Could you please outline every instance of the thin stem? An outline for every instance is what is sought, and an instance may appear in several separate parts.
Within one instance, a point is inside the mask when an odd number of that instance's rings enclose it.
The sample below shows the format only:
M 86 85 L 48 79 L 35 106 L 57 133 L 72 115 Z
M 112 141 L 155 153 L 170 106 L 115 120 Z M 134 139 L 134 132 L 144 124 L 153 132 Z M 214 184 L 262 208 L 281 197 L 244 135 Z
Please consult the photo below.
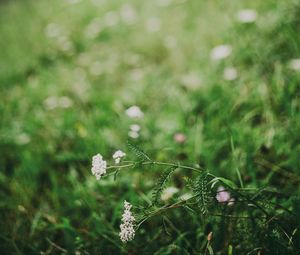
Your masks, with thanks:
M 142 162 L 141 165 L 152 165 L 167 166 L 171 166 L 190 170 L 201 173 L 201 172 L 205 170 L 201 168 L 197 168 L 183 165 L 171 163 L 163 162 L 152 161 L 148 162 Z M 110 169 L 119 169 L 132 167 L 136 164 L 133 163 L 129 163 L 131 164 L 120 165 L 116 165 L 107 167 L 108 171 Z M 209 174 L 212 176 L 214 175 Z

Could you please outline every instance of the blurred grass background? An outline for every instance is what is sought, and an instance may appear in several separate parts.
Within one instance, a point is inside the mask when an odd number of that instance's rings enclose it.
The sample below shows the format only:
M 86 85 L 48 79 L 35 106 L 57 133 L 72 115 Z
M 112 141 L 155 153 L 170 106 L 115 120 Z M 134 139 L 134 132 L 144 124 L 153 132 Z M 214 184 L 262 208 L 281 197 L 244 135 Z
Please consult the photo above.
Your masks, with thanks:
M 137 205 L 148 200 L 159 170 L 122 172 L 115 182 L 112 177 L 97 182 L 90 174 L 91 157 L 99 152 L 108 160 L 116 149 L 125 149 L 130 124 L 141 125 L 141 135 L 133 141 L 158 160 L 175 162 L 198 163 L 213 173 L 238 182 L 235 169 L 238 168 L 247 187 L 271 186 L 288 193 L 299 191 L 300 143 L 300 102 L 299 69 L 290 67 L 290 60 L 300 58 L 300 1 L 245 1 L 204 1 L 182 0 L 129 1 L 81 0 L 23 1 L 8 0 L 0 2 L 0 168 L 0 215 L 0 247 L 4 254 L 101 254 L 195 254 L 201 250 L 206 239 L 207 225 L 202 217 L 180 209 L 169 214 L 169 234 L 165 233 L 159 217 L 144 225 L 137 234 L 136 240 L 124 247 L 117 237 L 124 198 Z M 210 56 L 212 48 L 221 44 L 232 45 L 232 54 L 224 60 L 213 61 Z M 242 24 L 237 19 L 238 10 L 251 8 L 257 10 L 258 16 L 254 23 Z M 125 109 L 137 104 L 144 113 L 144 118 L 135 121 L 126 116 Z M 224 253 L 231 241 L 222 239 L 223 232 L 213 248 Z M 224 79 L 224 69 L 234 66 L 238 76 L 232 80 Z M 181 132 L 186 136 L 186 143 L 178 144 L 174 139 L 174 134 Z M 177 174 L 174 183 L 185 194 L 182 175 Z M 249 242 L 242 248 L 235 244 L 234 249 L 251 250 L 256 244 Z M 208 224 L 218 236 L 217 220 L 211 219 Z M 227 229 L 229 238 L 239 234 L 229 228 Z M 232 139 L 235 149 L 230 148 Z

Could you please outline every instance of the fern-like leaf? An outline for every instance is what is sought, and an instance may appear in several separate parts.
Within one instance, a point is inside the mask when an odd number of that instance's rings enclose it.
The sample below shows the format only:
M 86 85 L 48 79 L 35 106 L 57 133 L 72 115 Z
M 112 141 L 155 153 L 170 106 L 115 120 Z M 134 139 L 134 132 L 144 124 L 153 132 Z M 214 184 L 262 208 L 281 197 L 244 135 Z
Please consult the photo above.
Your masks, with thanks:
M 171 166 L 167 168 L 166 168 L 160 177 L 157 183 L 155 188 L 154 189 L 152 196 L 152 203 L 153 205 L 157 204 L 161 196 L 161 194 L 172 174 L 177 168 L 177 166 Z
M 151 161 L 150 157 L 142 150 L 137 146 L 133 144 L 132 144 L 128 141 L 127 140 L 127 144 L 130 150 L 136 155 L 139 160 L 143 162 L 146 161 Z
M 198 203 L 198 205 L 202 213 L 205 214 L 208 212 L 209 190 L 208 192 L 208 190 L 207 185 L 208 187 L 207 174 L 204 170 L 196 179 L 193 188 L 194 194 L 196 195 L 196 199 Z

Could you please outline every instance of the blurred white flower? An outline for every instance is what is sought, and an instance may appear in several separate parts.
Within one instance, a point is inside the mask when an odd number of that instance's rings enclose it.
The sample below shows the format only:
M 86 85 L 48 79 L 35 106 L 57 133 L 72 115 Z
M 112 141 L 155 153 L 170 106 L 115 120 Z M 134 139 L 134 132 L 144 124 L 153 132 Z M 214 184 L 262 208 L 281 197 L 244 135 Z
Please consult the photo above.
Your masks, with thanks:
M 130 107 L 125 111 L 125 112 L 128 117 L 133 118 L 143 118 L 144 114 L 138 106 L 134 105 Z
M 212 60 L 219 60 L 227 58 L 231 54 L 232 50 L 232 47 L 229 45 L 220 45 L 218 46 L 217 46 L 211 50 L 210 56 Z
M 56 42 L 59 49 L 66 52 L 70 52 L 74 50 L 74 48 L 73 44 L 66 35 L 62 35 L 57 38 L 57 42 Z
M 120 13 L 122 20 L 126 23 L 130 25 L 134 24 L 136 22 L 137 18 L 136 12 L 134 8 L 129 4 L 124 4 L 121 8 Z
M 240 10 L 237 15 L 238 20 L 242 23 L 251 23 L 255 22 L 257 18 L 257 14 L 256 10 L 250 9 L 243 9 L 245 10 Z
M 182 76 L 181 80 L 184 87 L 188 88 L 186 89 L 194 90 L 200 87 L 201 83 L 201 81 L 198 74 L 194 72 L 192 72 L 187 74 L 186 74 Z
M 45 106 L 48 110 L 52 110 L 58 107 L 58 98 L 53 96 L 49 97 L 44 100 L 44 104 Z
M 121 241 L 125 243 L 134 239 L 135 233 L 134 227 L 135 219 L 131 212 L 132 205 L 128 202 L 125 199 L 124 204 L 124 211 L 122 217 L 122 223 L 120 226 L 120 232 L 119 234 Z
M 124 151 L 118 150 L 113 154 L 113 159 L 115 159 L 115 163 L 118 164 L 120 163 L 121 159 L 125 156 L 127 155 L 123 152 Z
M 22 134 L 17 135 L 15 138 L 17 144 L 22 145 L 28 144 L 31 140 L 30 136 L 29 135 L 25 133 L 20 133 Z
M 152 17 L 147 20 L 145 25 L 148 32 L 157 32 L 159 31 L 161 26 L 161 22 L 159 18 L 155 17 Z
M 300 70 L 300 58 L 298 59 L 294 59 L 290 60 L 289 64 L 288 65 L 289 68 L 293 70 L 298 71 Z
M 177 193 L 179 190 L 178 188 L 174 187 L 169 187 L 165 189 L 164 189 L 162 193 L 161 198 L 164 201 L 166 201 L 173 197 L 173 195 Z
M 106 26 L 111 27 L 117 25 L 119 21 L 119 18 L 118 13 L 117 13 L 113 11 L 109 11 L 111 12 L 107 12 L 104 17 L 104 22 Z
M 141 128 L 138 124 L 133 124 L 131 125 L 130 126 L 130 131 L 128 132 L 128 136 L 134 139 L 137 139 L 139 137 L 139 133 Z
M 235 80 L 237 77 L 237 70 L 233 67 L 228 67 L 226 68 L 225 69 L 223 75 L 224 79 L 227 80 L 232 81 L 230 80 Z
M 60 26 L 56 24 L 52 23 L 51 23 L 47 25 L 45 29 L 45 35 L 50 38 L 54 38 L 60 36 L 62 34 L 62 30 Z
M 59 107 L 62 108 L 68 108 L 72 106 L 73 105 L 73 101 L 68 97 L 64 96 L 60 97 L 51 96 L 44 100 L 44 104 L 45 106 L 48 110 L 52 110 Z
M 130 124 L 130 130 L 134 132 L 139 132 L 141 128 L 140 125 L 136 124 L 132 124 L 131 126 Z
M 85 29 L 85 34 L 87 37 L 88 38 L 92 39 L 94 38 L 102 31 L 103 27 L 103 22 L 101 18 L 95 18 L 89 23 Z
M 128 136 L 134 139 L 137 139 L 139 137 L 139 133 L 135 131 L 130 130 L 128 133 Z
M 92 168 L 91 170 L 93 175 L 95 175 L 96 179 L 99 180 L 100 180 L 101 176 L 105 174 L 106 174 L 107 162 L 104 160 L 103 159 L 102 155 L 98 154 L 94 156 L 93 155 L 92 162 Z

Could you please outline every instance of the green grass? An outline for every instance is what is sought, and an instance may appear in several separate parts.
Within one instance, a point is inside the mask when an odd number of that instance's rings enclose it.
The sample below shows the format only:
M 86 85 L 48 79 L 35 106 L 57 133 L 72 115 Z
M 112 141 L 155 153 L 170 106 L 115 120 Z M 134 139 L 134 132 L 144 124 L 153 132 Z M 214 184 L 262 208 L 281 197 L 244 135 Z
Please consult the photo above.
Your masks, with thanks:
M 299 202 L 293 198 L 299 193 L 300 142 L 300 73 L 287 68 L 291 59 L 300 57 L 300 6 L 298 1 L 209 1 L 175 0 L 166 6 L 159 5 L 159 1 L 128 1 L 129 6 L 135 10 L 134 24 L 121 17 L 127 7 L 120 1 L 80 1 L 75 4 L 57 0 L 21 1 L 12 0 L 0 2 L 0 216 L 0 254 L 73 254 L 77 251 L 81 254 L 204 254 L 207 234 L 213 231 L 212 248 L 216 254 L 228 254 L 231 246 L 234 254 L 275 254 L 299 254 L 300 221 L 287 219 L 281 214 L 285 229 L 278 229 L 272 224 L 253 226 L 251 221 L 201 215 L 201 208 L 193 213 L 186 208 L 178 208 L 148 220 L 137 232 L 135 240 L 126 245 L 121 244 L 118 234 L 124 199 L 128 200 L 136 207 L 147 204 L 158 177 L 164 169 L 152 168 L 129 169 L 120 172 L 116 182 L 112 175 L 97 182 L 90 172 L 92 156 L 99 152 L 108 160 L 117 148 L 130 154 L 126 146 L 130 124 L 138 123 L 141 127 L 141 136 L 134 142 L 156 160 L 186 164 L 198 164 L 215 175 L 230 179 L 239 186 L 241 180 L 246 188 L 271 188 L 283 194 L 273 200 L 299 213 Z M 210 59 L 210 49 L 221 44 L 231 44 L 234 50 L 229 58 L 216 62 Z M 241 24 L 236 19 L 236 13 L 243 8 L 257 9 L 258 19 L 254 24 Z M 180 189 L 178 196 L 188 192 L 184 177 L 195 178 L 190 173 L 176 171 L 169 184 Z M 132 105 L 139 105 L 145 114 L 143 119 L 135 121 L 128 118 L 123 111 Z M 232 82 L 223 79 L 224 68 L 233 66 L 238 70 L 238 78 Z M 72 103 L 67 107 L 51 108 L 51 98 L 62 98 Z M 188 140 L 183 144 L 177 144 L 172 137 L 177 132 L 183 132 Z M 157 32 L 146 31 L 149 20 L 155 23 L 159 20 L 160 28 Z M 195 89 L 185 85 L 188 76 L 196 82 Z M 224 214 L 234 214 L 233 208 L 220 208 Z M 99 23 L 99 33 L 92 33 L 93 28 Z M 105 25 L 105 21 L 115 23 L 113 26 Z M 293 235 L 294 241 L 287 239 Z M 239 181 L 237 169 L 241 176 Z

